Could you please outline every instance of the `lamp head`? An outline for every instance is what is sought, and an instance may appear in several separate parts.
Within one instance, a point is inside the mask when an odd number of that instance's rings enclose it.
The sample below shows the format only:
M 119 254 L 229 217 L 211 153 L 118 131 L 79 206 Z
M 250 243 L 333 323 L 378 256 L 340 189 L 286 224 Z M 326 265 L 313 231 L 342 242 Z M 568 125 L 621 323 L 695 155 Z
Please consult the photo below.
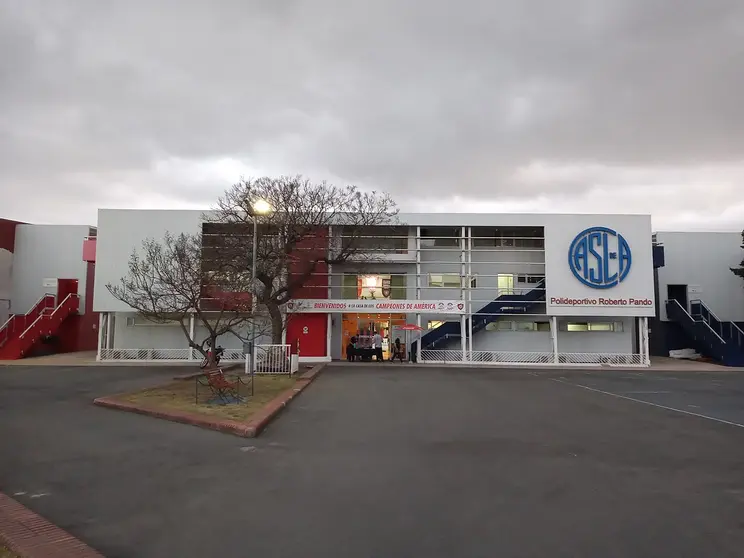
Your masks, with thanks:
M 262 199 L 259 199 L 254 202 L 253 207 L 254 212 L 258 214 L 266 214 L 271 212 L 272 208 L 269 203 Z

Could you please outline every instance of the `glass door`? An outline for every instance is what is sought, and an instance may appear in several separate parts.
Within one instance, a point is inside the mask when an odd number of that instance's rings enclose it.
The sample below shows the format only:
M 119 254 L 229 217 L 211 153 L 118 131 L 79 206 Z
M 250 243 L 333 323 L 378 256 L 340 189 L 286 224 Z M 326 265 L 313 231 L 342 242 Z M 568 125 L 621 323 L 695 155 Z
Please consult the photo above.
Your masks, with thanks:
M 500 296 L 514 293 L 514 275 L 510 274 L 497 274 L 497 285 L 499 297 Z

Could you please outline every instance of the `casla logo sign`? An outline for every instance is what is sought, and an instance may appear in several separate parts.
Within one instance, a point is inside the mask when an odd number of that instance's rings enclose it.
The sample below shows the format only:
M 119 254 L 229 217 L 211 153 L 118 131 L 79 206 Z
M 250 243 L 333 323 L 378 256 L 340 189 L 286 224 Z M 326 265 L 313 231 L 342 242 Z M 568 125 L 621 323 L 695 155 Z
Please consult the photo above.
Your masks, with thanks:
M 568 258 L 569 267 L 576 278 L 581 282 L 589 287 L 597 289 L 608 289 L 614 287 L 625 280 L 631 268 L 632 260 L 630 247 L 624 237 L 612 229 L 605 227 L 591 227 L 579 233 L 572 242 L 569 249 Z

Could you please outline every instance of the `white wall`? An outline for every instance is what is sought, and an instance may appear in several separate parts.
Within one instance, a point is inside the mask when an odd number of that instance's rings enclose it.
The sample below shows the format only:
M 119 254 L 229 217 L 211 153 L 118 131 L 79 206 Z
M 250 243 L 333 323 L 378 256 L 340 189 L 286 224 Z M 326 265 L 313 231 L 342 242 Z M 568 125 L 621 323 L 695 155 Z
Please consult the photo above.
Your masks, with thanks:
M 16 313 L 26 313 L 39 298 L 46 293 L 56 294 L 56 288 L 43 288 L 43 280 L 47 278 L 78 279 L 78 292 L 81 297 L 79 313 L 83 313 L 85 306 L 85 291 L 87 263 L 82 260 L 83 240 L 89 235 L 90 227 L 81 225 L 46 225 L 18 224 L 16 228 L 15 246 L 13 258 L 11 312 Z
M 8 319 L 10 311 L 10 304 L 12 297 L 12 270 L 13 254 L 7 250 L 0 248 L 0 327 Z
M 180 327 L 176 325 L 145 325 L 127 326 L 127 317 L 135 317 L 137 313 L 116 313 L 114 332 L 114 348 L 119 349 L 176 349 L 188 347 L 188 342 Z
M 115 299 L 108 291 L 106 287 L 108 283 L 118 284 L 122 277 L 126 276 L 128 271 L 128 263 L 133 250 L 141 250 L 143 241 L 149 238 L 162 240 L 167 232 L 177 235 L 182 233 L 195 234 L 200 232 L 202 212 L 183 210 L 124 210 L 102 209 L 98 212 L 97 260 L 94 293 L 94 312 L 125 312 L 131 309 L 127 305 Z
M 665 304 L 667 297 L 667 285 L 675 284 L 699 287 L 698 292 L 688 292 L 688 299 L 702 299 L 721 320 L 734 321 L 744 321 L 744 281 L 731 272 L 730 268 L 738 266 L 744 257 L 744 251 L 741 247 L 742 239 L 740 232 L 657 232 L 657 241 L 664 245 L 665 259 L 665 266 L 658 269 L 661 316 L 661 320 L 667 320 Z
M 188 348 L 188 340 L 179 325 L 140 325 L 143 318 L 137 318 L 137 325 L 127 325 L 127 318 L 138 316 L 133 312 L 116 313 L 114 332 L 114 348 L 119 349 L 175 349 Z M 241 350 L 243 346 L 242 340 L 231 333 L 227 333 L 217 338 L 217 344 L 227 349 Z M 195 342 L 200 343 L 209 336 L 207 329 L 196 318 L 194 333 Z M 270 335 L 265 335 L 258 339 L 257 343 L 270 343 Z M 237 332 L 247 338 L 248 326 L 244 326 Z M 257 326 L 258 331 L 268 331 L 268 326 L 261 327 Z

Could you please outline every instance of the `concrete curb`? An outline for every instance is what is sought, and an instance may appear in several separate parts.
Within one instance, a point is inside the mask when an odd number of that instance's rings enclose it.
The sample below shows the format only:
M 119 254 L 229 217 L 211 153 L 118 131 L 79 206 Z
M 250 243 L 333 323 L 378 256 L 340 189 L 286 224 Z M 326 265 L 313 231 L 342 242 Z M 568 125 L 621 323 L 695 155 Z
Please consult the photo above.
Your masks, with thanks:
M 6 546 L 14 553 L 25 558 L 104 558 L 101 554 L 60 528 L 54 525 L 3 493 L 0 493 L 0 542 Z
M 292 400 L 309 386 L 319 374 L 325 366 L 324 362 L 298 377 L 295 386 L 283 392 L 260 409 L 249 422 L 242 422 L 226 419 L 212 418 L 205 415 L 175 411 L 168 411 L 115 400 L 114 397 L 101 397 L 92 401 L 95 405 L 111 409 L 130 412 L 213 430 L 248 438 L 256 437 L 288 404 Z

